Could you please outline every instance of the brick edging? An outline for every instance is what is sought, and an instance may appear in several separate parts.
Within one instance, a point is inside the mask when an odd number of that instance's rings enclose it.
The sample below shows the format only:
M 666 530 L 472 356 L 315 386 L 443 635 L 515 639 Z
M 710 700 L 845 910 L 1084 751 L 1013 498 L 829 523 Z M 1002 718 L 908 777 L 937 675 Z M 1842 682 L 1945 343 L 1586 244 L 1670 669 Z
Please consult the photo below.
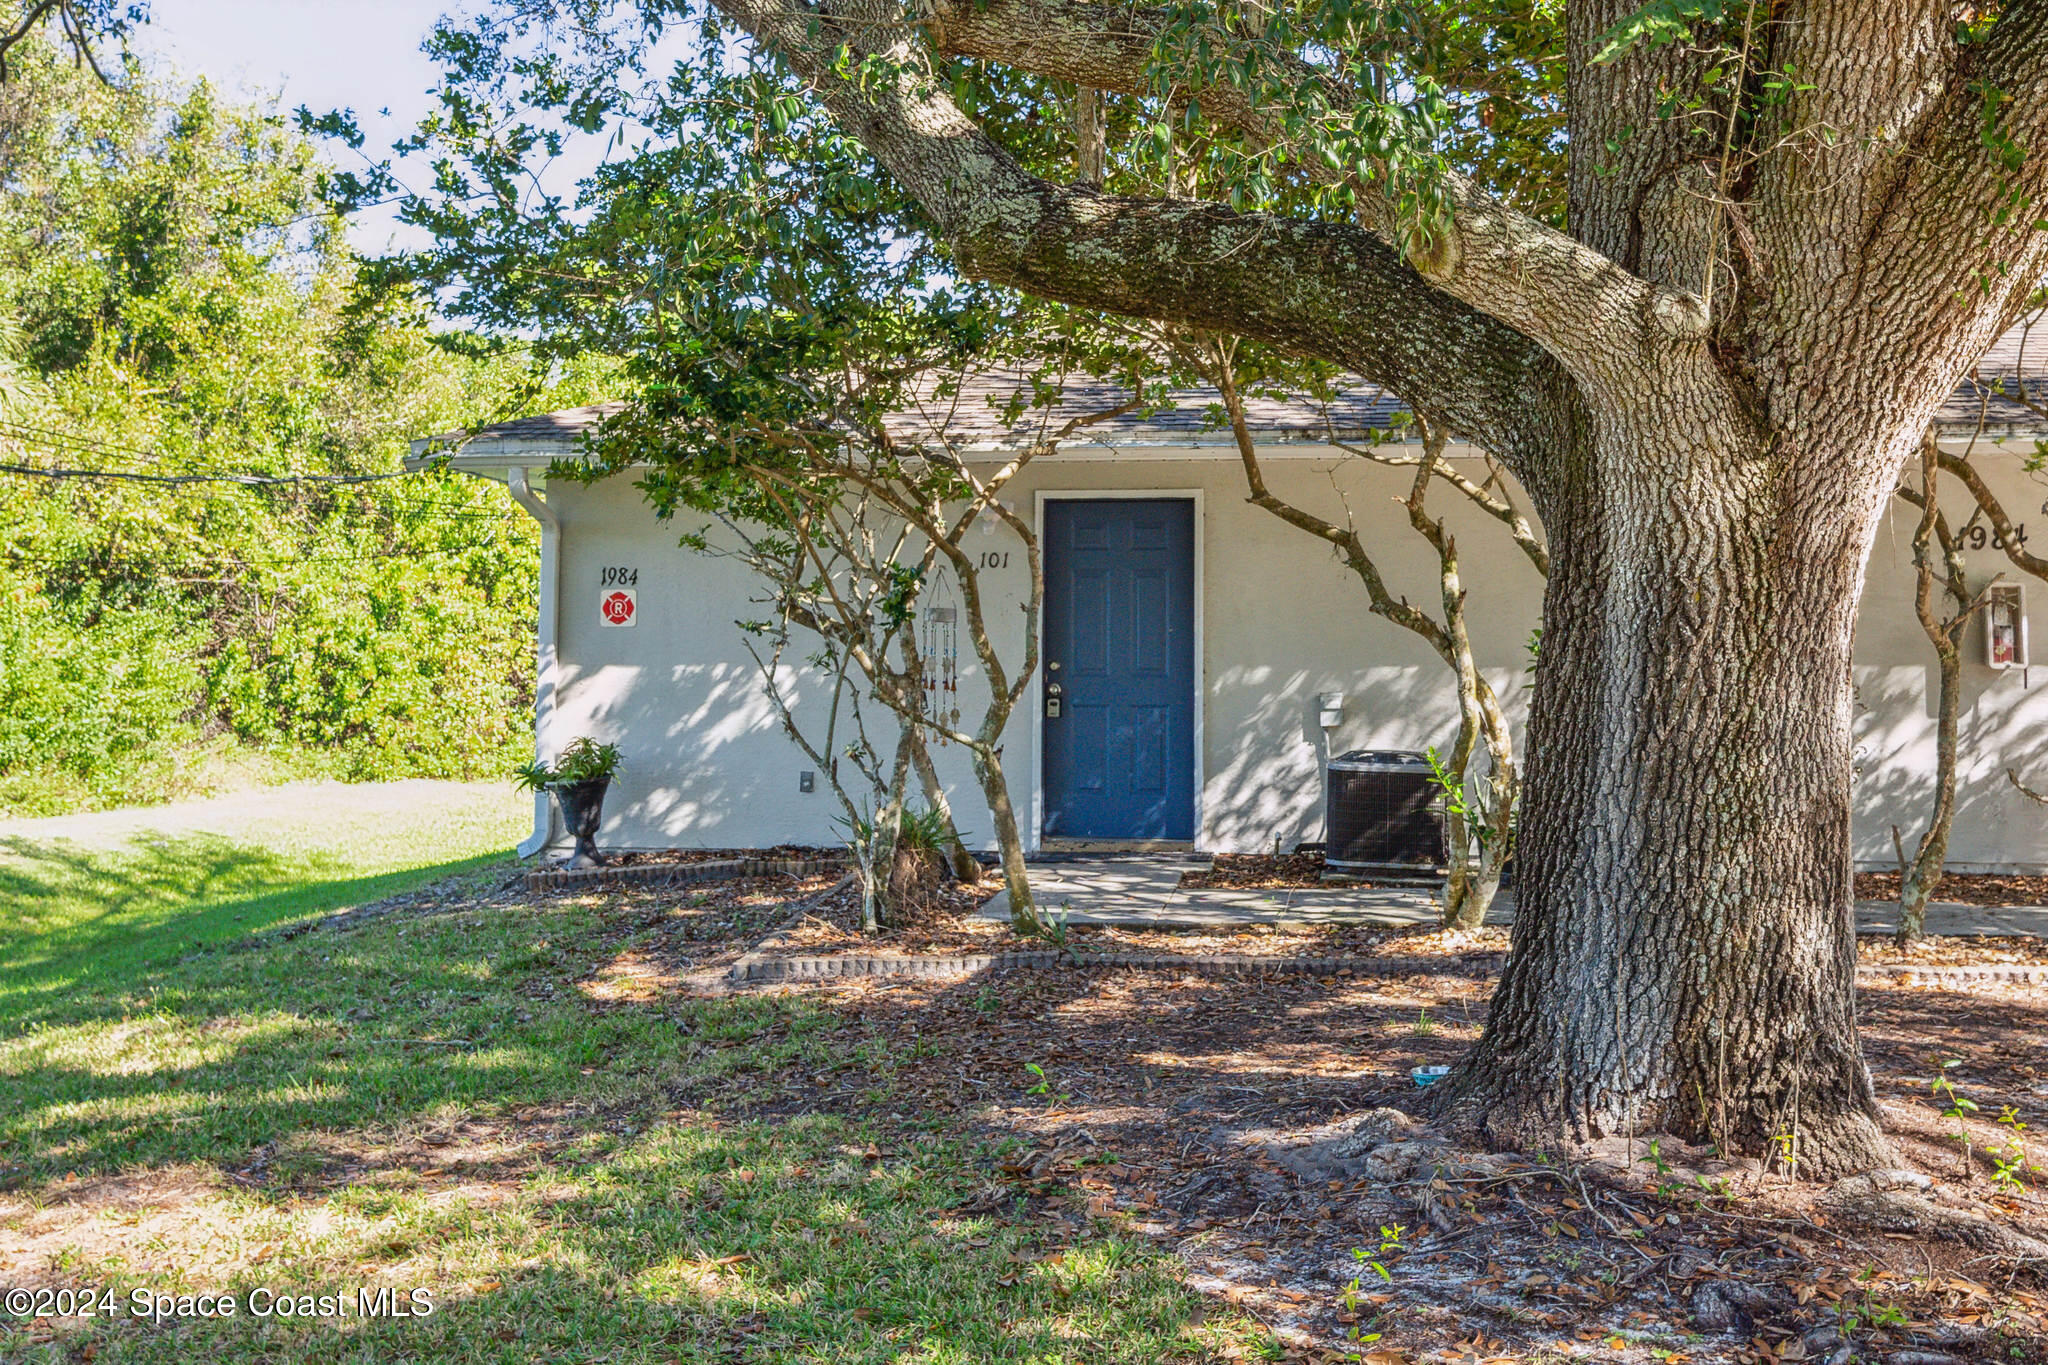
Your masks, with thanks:
M 726 974 L 732 983 L 765 984 L 781 981 L 868 976 L 946 977 L 1009 969 L 1100 968 L 1116 970 L 1178 969 L 1206 975 L 1337 975 L 1370 976 L 1444 975 L 1483 978 L 1498 973 L 1501 956 L 1477 961 L 1411 957 L 1137 954 L 1079 954 L 1049 949 L 961 955 L 856 954 L 764 958 L 751 953 Z
M 1118 970 L 1179 970 L 1214 976 L 1324 975 L 1378 977 L 1425 975 L 1485 978 L 1497 974 L 1505 955 L 1474 960 L 1409 957 L 1128 954 L 1073 954 L 1056 949 L 957 955 L 849 954 L 776 958 L 760 956 L 758 948 L 725 973 L 722 980 L 731 987 L 863 977 L 952 978 L 999 970 L 1048 970 L 1064 966 Z M 2048 983 L 2048 966 L 1990 964 L 1978 966 L 1877 966 L 1858 969 L 1859 985 L 1903 984 Z
M 555 868 L 535 868 L 523 874 L 527 890 L 560 889 L 574 887 L 605 888 L 628 885 L 672 886 L 771 875 L 805 877 L 845 871 L 846 863 L 836 859 L 727 859 L 690 863 L 651 863 L 581 869 Z

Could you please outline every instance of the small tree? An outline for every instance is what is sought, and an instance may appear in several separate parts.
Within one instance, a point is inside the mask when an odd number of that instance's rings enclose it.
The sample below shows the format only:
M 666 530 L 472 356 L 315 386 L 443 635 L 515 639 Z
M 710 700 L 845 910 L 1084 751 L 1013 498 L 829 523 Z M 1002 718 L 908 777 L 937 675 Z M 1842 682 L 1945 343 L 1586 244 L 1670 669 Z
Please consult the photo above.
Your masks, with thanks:
M 1367 590 L 1372 612 L 1422 638 L 1453 672 L 1460 717 L 1459 731 L 1447 756 L 1431 753 L 1433 771 L 1446 796 L 1447 875 L 1442 904 L 1445 927 L 1473 930 L 1483 923 L 1511 854 L 1520 781 L 1511 726 L 1494 690 L 1476 665 L 1467 627 L 1466 596 L 1456 542 L 1441 516 L 1431 514 L 1427 500 L 1432 483 L 1442 481 L 1508 527 L 1516 542 L 1540 574 L 1548 572 L 1548 553 L 1488 457 L 1488 479 L 1478 483 L 1454 468 L 1444 456 L 1447 435 L 1441 423 L 1417 416 L 1422 452 L 1415 456 L 1388 455 L 1377 445 L 1340 441 L 1325 409 L 1331 444 L 1376 464 L 1414 467 L 1414 477 L 1403 503 L 1411 526 L 1435 554 L 1442 619 L 1393 594 L 1353 523 L 1334 523 L 1274 494 L 1267 485 L 1246 416 L 1239 378 L 1241 343 L 1220 337 L 1181 340 L 1176 350 L 1217 388 L 1242 464 L 1250 502 L 1333 547 Z M 1491 767 L 1484 777 L 1471 773 L 1473 759 L 1483 744 Z
M 1938 485 L 1941 454 L 1935 433 L 1930 431 L 1922 446 L 1917 489 L 1902 485 L 1899 494 L 1922 510 L 1911 542 L 1915 572 L 1914 606 L 1917 619 L 1934 650 L 1937 662 L 1936 749 L 1935 795 L 1928 823 L 1910 860 L 1906 858 L 1897 825 L 1892 831 L 1900 867 L 1900 919 L 1894 936 L 1901 946 L 1923 938 L 1926 905 L 1942 879 L 1954 814 L 1962 664 L 1961 639 L 1970 619 L 1987 603 L 1986 591 L 1972 591 L 1960 543 L 1939 506 Z M 1935 607 L 1937 581 L 1952 609 L 1945 617 Z M 1980 507 L 1969 520 L 1974 523 L 1984 510 Z
M 1903 945 L 1923 938 L 1926 906 L 1942 880 L 1954 815 L 1962 670 L 1961 639 L 1970 619 L 1987 604 L 1990 582 L 1973 594 L 1962 552 L 1963 538 L 1988 523 L 1990 543 L 2020 572 L 2048 582 L 2048 561 L 2025 550 L 2025 536 L 1970 458 L 1987 427 L 1991 402 L 2003 398 L 2046 420 L 2048 409 L 2024 386 L 2025 356 L 2034 323 L 2031 319 L 2018 329 L 2014 378 L 1978 373 L 1968 382 L 1977 400 L 1977 413 L 1969 441 L 1961 453 L 1944 452 L 1932 427 L 1924 438 L 1917 467 L 1917 489 L 1909 476 L 1895 491 L 1922 512 L 1913 538 L 1916 615 L 1937 656 L 1935 793 L 1927 825 L 1909 861 L 1896 825 L 1892 831 L 1900 869 L 1900 920 L 1894 937 Z M 1938 505 L 1937 484 L 1943 473 L 1957 479 L 1971 495 L 1974 505 L 1963 526 L 1952 530 Z M 1953 613 L 1944 619 L 1935 611 L 1933 603 L 1937 578 Z M 2036 473 L 2048 459 L 2048 443 L 2038 442 L 2028 469 Z M 2036 801 L 2043 800 L 2008 769 L 2007 778 L 2018 791 Z M 2038 305 L 2048 297 L 2036 292 L 2031 301 Z
M 789 738 L 810 759 L 839 803 L 861 887 L 863 928 L 872 933 L 895 915 L 895 853 L 902 822 L 912 750 L 920 741 L 915 716 L 890 708 L 896 734 L 887 760 L 869 731 L 855 660 L 886 661 L 904 635 L 911 616 L 898 583 L 860 572 L 830 573 L 822 580 L 840 610 L 819 614 L 813 563 L 821 558 L 815 538 L 799 525 L 781 533 L 729 515 L 722 519 L 741 546 L 736 552 L 771 590 L 768 601 L 777 614 L 768 621 L 739 622 L 768 699 Z M 785 680 L 785 660 L 793 645 L 792 626 L 807 629 L 818 643 L 808 662 L 831 680 L 825 705 L 810 727 L 801 721 L 799 699 Z M 865 527 L 864 507 L 848 508 L 857 536 Z M 685 536 L 685 544 L 714 553 L 706 535 Z M 946 815 L 951 843 L 960 842 Z
M 1037 535 L 1000 497 L 1032 460 L 1078 429 L 1130 410 L 1134 401 L 1071 417 L 1055 430 L 1028 420 L 1063 390 L 1057 379 L 1030 384 L 1033 405 L 1006 413 L 1017 443 L 992 469 L 971 467 L 949 432 L 959 375 L 944 376 L 922 389 L 899 371 L 887 387 L 902 409 L 864 391 L 811 420 L 774 426 L 740 418 L 719 427 L 731 458 L 713 472 L 688 461 L 672 461 L 646 482 L 666 510 L 683 503 L 711 513 L 729 529 L 742 560 L 768 585 L 775 618 L 746 626 L 769 647 L 755 652 L 785 727 L 825 773 L 856 828 L 873 831 L 874 852 L 861 858 L 871 903 L 886 903 L 886 875 L 907 772 L 917 770 L 930 793 L 942 795 L 928 749 L 931 740 L 964 747 L 991 815 L 1015 930 L 1037 932 L 1021 832 L 1003 764 L 1002 734 L 1037 670 L 1043 574 Z M 868 797 L 842 787 L 832 743 L 807 737 L 778 678 L 793 624 L 824 643 L 818 662 L 836 679 L 825 731 L 839 723 L 839 680 L 851 674 L 898 722 L 893 761 L 883 763 L 855 708 L 846 712 L 853 767 L 873 794 L 873 820 L 864 814 Z M 966 548 L 966 537 L 989 518 L 1021 545 L 1029 576 L 1019 613 L 1021 644 L 1012 658 L 996 645 L 979 554 Z M 918 636 L 922 622 L 964 633 L 986 696 L 979 715 L 960 708 L 967 679 Z M 617 452 L 647 448 L 674 419 L 638 408 L 616 420 L 600 444 Z M 929 591 L 941 582 L 958 590 L 958 605 L 937 606 Z M 808 391 L 822 394 L 831 377 L 813 374 Z M 694 533 L 685 542 L 710 551 L 713 541 Z

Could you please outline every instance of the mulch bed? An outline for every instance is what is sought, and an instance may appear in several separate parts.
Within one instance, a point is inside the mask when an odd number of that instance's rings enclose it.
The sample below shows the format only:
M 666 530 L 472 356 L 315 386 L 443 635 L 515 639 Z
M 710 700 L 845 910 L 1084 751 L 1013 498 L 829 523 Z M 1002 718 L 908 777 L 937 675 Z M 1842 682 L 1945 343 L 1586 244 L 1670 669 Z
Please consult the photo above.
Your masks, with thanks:
M 1375 1365 L 1574 1359 L 1686 1362 L 1830 1360 L 1848 1343 L 1858 1358 L 1907 1365 L 2038 1360 L 2048 1315 L 2044 1268 L 1997 1260 L 1964 1245 L 1850 1225 L 1823 1208 L 1824 1187 L 1790 1183 L 1748 1161 L 1722 1163 L 1673 1142 L 1604 1143 L 1603 1164 L 1577 1170 L 1551 1157 L 1454 1154 L 1490 1162 L 1487 1175 L 1443 1181 L 1371 1171 L 1309 1179 L 1291 1161 L 1304 1142 L 1377 1107 L 1421 1110 L 1409 1067 L 1455 1061 L 1483 1025 L 1490 984 L 1445 975 L 1386 980 L 1287 978 L 1244 986 L 1168 970 L 1114 975 L 995 973 L 958 983 L 858 981 L 820 988 L 808 997 L 844 1043 L 824 1070 L 726 1078 L 678 1099 L 729 1115 L 781 1120 L 817 1112 L 951 1127 L 1000 1145 L 966 1211 L 1006 1213 L 1060 1236 L 1106 1218 L 1173 1251 L 1196 1287 L 1259 1315 L 1299 1361 L 1364 1358 Z M 1868 1053 L 1903 1160 L 1933 1178 L 1936 1195 L 1996 1214 L 2006 1225 L 2048 1236 L 2048 1203 L 2038 1179 L 2016 1197 L 1995 1197 L 1985 1152 L 2009 1103 L 2025 1122 L 2048 1123 L 2048 1062 L 2033 1043 L 2048 1022 L 2039 994 L 1882 989 L 1862 995 Z M 1928 1095 L 1934 1067 L 1952 1057 L 1947 1074 L 1977 1103 L 1969 1164 Z M 916 1044 L 861 1062 L 860 1046 L 889 1038 Z M 1353 1253 L 1360 1249 L 1389 1270 L 1383 1280 Z M 1349 1345 L 1351 1327 L 1381 1340 Z
M 1869 1360 L 1899 1365 L 2048 1361 L 2048 1263 L 2028 1264 L 1913 1231 L 1892 1233 L 1840 1216 L 1825 1189 L 1667 1141 L 1613 1139 L 1571 1157 L 1444 1149 L 1417 1171 L 1372 1167 L 1333 1174 L 1303 1162 L 1313 1140 L 1378 1120 L 1376 1109 L 1424 1113 L 1409 1067 L 1454 1062 L 1483 1028 L 1493 982 L 1457 970 L 1469 954 L 1499 954 L 1507 935 L 1377 927 L 1335 933 L 1358 949 L 1442 960 L 1446 969 L 1394 978 L 1287 976 L 1245 984 L 1170 968 L 1117 972 L 991 972 L 952 982 L 867 978 L 810 987 L 806 1009 L 824 1015 L 829 1062 L 693 1079 L 671 1097 L 680 1109 L 781 1122 L 820 1112 L 866 1121 L 879 1136 L 867 1159 L 891 1161 L 890 1137 L 941 1129 L 988 1145 L 976 1192 L 956 1210 L 1030 1224 L 1055 1246 L 1108 1222 L 1177 1256 L 1191 1285 L 1266 1321 L 1288 1361 L 1495 1365 L 1531 1359 L 1705 1365 Z M 2017 1193 L 1991 1182 L 2003 1111 L 2031 1126 L 2032 1164 L 2048 1165 L 2036 1133 L 2048 1132 L 2048 1001 L 2037 987 L 1980 986 L 1965 992 L 1898 985 L 1859 993 L 1866 1052 L 1902 1162 L 1930 1179 L 1932 1197 L 2048 1238 L 2048 1177 L 2030 1173 Z M 608 959 L 570 988 L 605 1010 L 672 1009 L 688 975 L 731 963 L 772 930 L 868 946 L 842 879 L 764 877 L 699 889 L 591 892 L 606 916 Z M 1219 949 L 1333 942 L 1332 930 L 1088 931 L 1097 943 Z M 896 935 L 906 948 L 1008 930 L 960 924 L 944 906 Z M 1943 1118 L 1929 1083 L 1943 1073 L 1979 1108 L 1960 1121 Z
M 802 878 L 775 875 L 718 882 L 685 889 L 617 889 L 580 893 L 603 908 L 610 929 L 600 943 L 614 950 L 606 965 L 578 987 L 588 998 L 607 1003 L 648 1002 L 690 988 L 691 978 L 728 971 L 754 944 L 788 922 L 796 908 L 839 883 L 833 874 Z M 578 897 L 554 895 L 551 903 L 573 902 Z
M 1180 884 L 1183 888 L 1278 889 L 1317 887 L 1326 885 L 1321 879 L 1325 869 L 1324 854 L 1318 851 L 1282 855 L 1217 853 L 1209 866 L 1191 868 L 1182 874 Z M 1370 881 L 1357 881 L 1346 884 L 1371 887 Z
M 1858 937 L 1858 963 L 1864 966 L 1965 966 L 2003 964 L 2048 964 L 2048 939 L 2016 936 L 1964 936 L 1930 937 L 1903 949 L 1896 946 L 1890 934 L 1866 934 Z
M 1068 925 L 1064 943 L 1078 954 L 1179 954 L 1192 957 L 1394 957 L 1439 960 L 1466 970 L 1496 966 L 1511 947 L 1509 930 L 1496 926 L 1454 933 L 1429 925 L 1333 925 L 1279 923 L 1192 928 Z M 876 936 L 861 933 L 858 889 L 845 887 L 806 912 L 799 921 L 758 948 L 762 957 L 812 957 L 838 954 L 969 955 L 1037 951 L 1052 946 L 1046 938 L 1015 935 L 1006 921 L 970 918 L 1000 884 L 986 881 L 980 888 L 946 887 L 943 905 L 906 923 L 889 926 Z M 1901 950 L 1886 933 L 1859 937 L 1858 960 L 1864 966 L 2048 965 L 2048 939 L 2017 937 L 1932 938 Z
M 1428 954 L 1495 956 L 1507 950 L 1506 932 L 1495 928 L 1460 936 L 1412 926 L 1259 925 L 1196 929 L 1071 925 L 1064 930 L 1066 943 L 1083 952 L 1174 952 L 1192 955 L 1325 956 L 1415 951 Z M 1001 878 L 990 876 L 974 887 L 945 884 L 931 909 L 888 926 L 877 936 L 862 933 L 858 887 L 848 885 L 823 900 L 761 950 L 768 955 L 807 956 L 839 952 L 967 955 L 1044 949 L 1051 946 L 1044 936 L 1020 937 L 1005 920 L 975 919 L 972 914 L 1002 889 Z

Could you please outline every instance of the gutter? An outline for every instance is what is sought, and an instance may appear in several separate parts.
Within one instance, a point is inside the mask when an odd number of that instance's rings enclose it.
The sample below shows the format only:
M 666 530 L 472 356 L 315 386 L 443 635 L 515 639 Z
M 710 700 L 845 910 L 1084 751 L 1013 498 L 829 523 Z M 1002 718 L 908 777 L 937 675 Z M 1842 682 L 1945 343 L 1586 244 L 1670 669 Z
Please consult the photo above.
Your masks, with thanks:
M 525 466 L 507 468 L 506 486 L 515 502 L 540 524 L 542 534 L 538 604 L 535 713 L 535 758 L 547 762 L 547 737 L 555 708 L 558 677 L 558 615 L 561 524 L 557 513 L 532 489 Z M 530 857 L 547 847 L 553 835 L 551 799 L 544 790 L 535 792 L 534 826 L 532 834 L 516 847 L 520 857 Z

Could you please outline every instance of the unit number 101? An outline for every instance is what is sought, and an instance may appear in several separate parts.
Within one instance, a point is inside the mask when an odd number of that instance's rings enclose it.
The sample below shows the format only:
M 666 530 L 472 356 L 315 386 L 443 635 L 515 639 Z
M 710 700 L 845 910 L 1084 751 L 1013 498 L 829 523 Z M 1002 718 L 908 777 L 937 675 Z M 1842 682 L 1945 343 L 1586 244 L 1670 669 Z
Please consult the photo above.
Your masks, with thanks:
M 601 587 L 609 587 L 628 585 L 637 585 L 637 567 L 627 567 L 607 566 L 601 570 Z

